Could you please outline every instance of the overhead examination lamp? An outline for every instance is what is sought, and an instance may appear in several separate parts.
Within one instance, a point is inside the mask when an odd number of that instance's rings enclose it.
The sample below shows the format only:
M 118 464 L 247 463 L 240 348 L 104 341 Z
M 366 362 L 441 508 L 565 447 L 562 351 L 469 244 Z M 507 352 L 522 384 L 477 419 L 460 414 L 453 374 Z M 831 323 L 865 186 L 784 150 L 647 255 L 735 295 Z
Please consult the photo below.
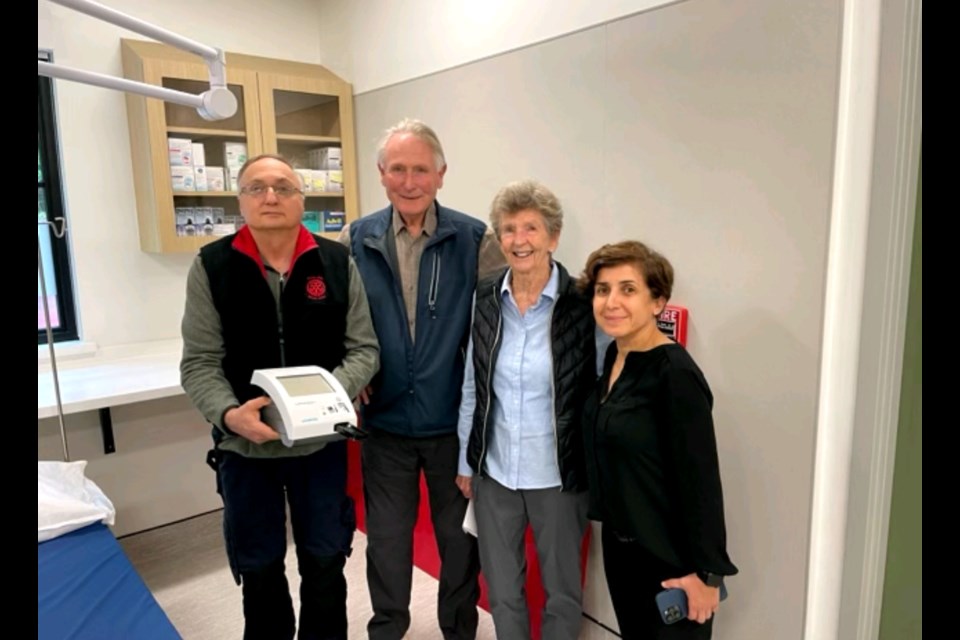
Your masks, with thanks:
M 238 106 L 236 98 L 226 85 L 226 71 L 225 54 L 222 49 L 214 48 L 166 30 L 91 0 L 49 0 L 49 1 L 130 30 L 202 57 L 208 66 L 210 77 L 210 89 L 200 94 L 193 94 L 149 84 L 45 62 L 38 60 L 38 75 L 73 81 L 160 99 L 164 101 L 195 108 L 202 118 L 212 121 L 225 119 L 235 115 Z
M 226 85 L 226 69 L 224 50 L 207 46 L 90 0 L 49 0 L 52 2 L 157 40 L 202 57 L 208 66 L 210 77 L 210 89 L 198 95 L 149 84 L 45 62 L 38 60 L 38 75 L 83 83 L 159 99 L 164 101 L 195 108 L 201 117 L 210 121 L 225 119 L 235 115 L 238 106 L 236 98 Z M 41 252 L 40 240 L 38 235 L 38 268 L 53 382 L 64 460 L 69 461 L 69 457 L 60 389 Z M 64 220 L 60 218 L 53 222 L 42 221 L 37 224 L 49 225 L 54 236 L 61 237 L 66 233 Z

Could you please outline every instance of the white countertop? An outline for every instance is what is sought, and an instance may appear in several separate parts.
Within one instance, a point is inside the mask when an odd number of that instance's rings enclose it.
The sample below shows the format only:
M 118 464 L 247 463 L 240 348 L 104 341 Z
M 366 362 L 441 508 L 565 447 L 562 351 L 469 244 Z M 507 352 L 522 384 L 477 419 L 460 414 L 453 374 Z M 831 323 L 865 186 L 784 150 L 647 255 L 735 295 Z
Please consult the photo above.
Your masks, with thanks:
M 129 348 L 120 353 L 73 360 L 58 361 L 60 389 L 64 414 L 70 414 L 184 394 L 179 378 L 179 363 L 181 354 L 177 342 L 151 344 L 142 348 Z M 52 374 L 48 366 L 38 366 L 38 419 L 55 417 L 57 413 Z

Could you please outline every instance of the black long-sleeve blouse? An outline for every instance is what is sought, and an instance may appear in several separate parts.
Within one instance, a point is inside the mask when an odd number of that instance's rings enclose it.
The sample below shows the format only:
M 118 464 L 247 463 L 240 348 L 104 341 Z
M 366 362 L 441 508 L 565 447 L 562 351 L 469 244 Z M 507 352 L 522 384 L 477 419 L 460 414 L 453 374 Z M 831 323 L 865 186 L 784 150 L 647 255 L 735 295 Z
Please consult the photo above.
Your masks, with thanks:
M 617 347 L 613 343 L 606 354 L 604 373 L 584 409 L 584 434 L 591 502 L 590 517 L 612 528 L 618 537 L 638 542 L 663 561 L 686 573 L 701 571 L 731 576 L 739 571 L 728 558 L 721 482 L 712 415 L 712 394 L 702 372 L 684 348 L 673 343 L 626 355 L 623 372 L 606 394 Z

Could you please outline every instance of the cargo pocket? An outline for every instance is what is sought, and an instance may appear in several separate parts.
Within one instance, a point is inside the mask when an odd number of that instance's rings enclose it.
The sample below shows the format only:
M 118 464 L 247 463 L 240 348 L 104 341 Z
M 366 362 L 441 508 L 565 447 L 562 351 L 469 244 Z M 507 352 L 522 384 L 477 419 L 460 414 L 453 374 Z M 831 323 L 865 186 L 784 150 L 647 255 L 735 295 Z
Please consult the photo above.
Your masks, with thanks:
M 212 469 L 215 474 L 215 479 L 216 491 L 222 498 L 223 494 L 222 489 L 222 485 L 220 480 L 219 465 L 219 453 L 217 449 L 213 448 L 206 453 L 206 464 Z
M 231 573 L 237 585 L 241 585 L 241 579 L 233 543 L 230 526 L 226 514 L 226 510 L 224 510 L 222 515 L 223 519 L 223 533 L 225 544 L 225 549 Z M 207 452 L 206 459 L 206 463 L 214 472 L 215 476 L 216 492 L 223 498 L 223 492 L 220 468 L 219 468 L 221 460 L 220 453 L 215 447 Z

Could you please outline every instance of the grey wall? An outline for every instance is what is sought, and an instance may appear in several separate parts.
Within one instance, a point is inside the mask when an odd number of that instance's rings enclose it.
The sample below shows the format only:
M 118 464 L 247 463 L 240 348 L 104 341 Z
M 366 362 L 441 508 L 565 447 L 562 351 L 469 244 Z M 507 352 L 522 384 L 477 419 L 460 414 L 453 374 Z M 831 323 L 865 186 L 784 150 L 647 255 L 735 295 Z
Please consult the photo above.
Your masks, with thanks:
M 818 374 L 831 183 L 841 9 L 840 1 L 696 0 L 665 7 L 562 38 L 355 97 L 362 208 L 369 212 L 386 204 L 374 164 L 375 144 L 380 130 L 405 116 L 419 117 L 436 127 L 445 145 L 450 167 L 440 201 L 483 218 L 496 189 L 509 180 L 536 177 L 555 189 L 568 213 L 557 258 L 579 272 L 589 252 L 604 242 L 637 237 L 666 253 L 678 271 L 674 301 L 691 309 L 689 349 L 702 366 L 716 394 L 715 413 L 725 491 L 730 551 L 742 574 L 730 582 L 731 598 L 717 622 L 717 638 L 799 638 L 802 634 Z M 613 627 L 609 608 L 602 605 L 602 573 L 596 560 L 588 577 L 588 610 Z

